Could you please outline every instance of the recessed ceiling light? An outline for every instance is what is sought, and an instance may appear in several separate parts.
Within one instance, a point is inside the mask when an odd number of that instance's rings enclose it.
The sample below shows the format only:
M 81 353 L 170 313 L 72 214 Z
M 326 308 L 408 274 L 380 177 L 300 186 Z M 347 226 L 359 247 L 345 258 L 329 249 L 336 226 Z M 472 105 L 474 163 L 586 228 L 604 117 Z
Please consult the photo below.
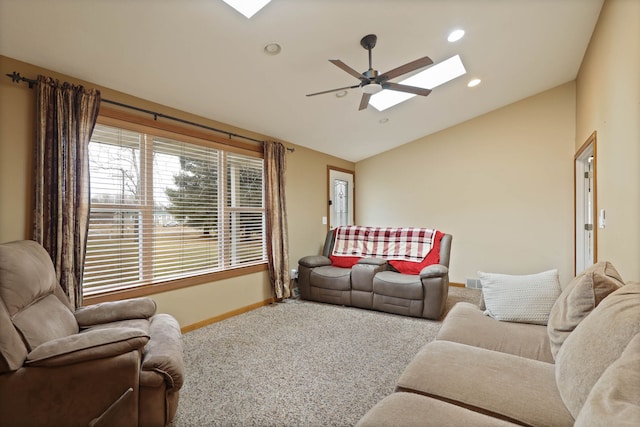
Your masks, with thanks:
M 260 10 L 272 0 L 223 0 L 223 1 L 242 14 L 246 17 L 250 18 L 256 13 Z
M 428 89 L 432 89 L 440 85 L 467 73 L 458 54 L 448 59 L 432 66 L 421 72 L 398 83 Z M 374 95 L 370 99 L 370 104 L 380 111 L 382 111 L 409 99 L 417 95 L 401 92 L 388 90 L 384 90 Z
M 465 31 L 461 29 L 457 29 L 457 30 L 452 31 L 449 35 L 447 40 L 450 42 L 454 42 L 459 40 L 465 35 Z
M 268 42 L 264 47 L 264 53 L 268 55 L 273 56 L 278 54 L 281 52 L 282 48 L 280 44 L 276 42 Z
M 342 98 L 344 97 L 349 93 L 345 90 L 341 90 L 343 91 L 336 92 L 335 95 L 338 98 Z
M 480 84 L 481 82 L 481 80 L 477 78 L 470 80 L 467 85 L 469 88 L 474 87 Z
M 379 121 L 380 124 L 385 124 L 389 122 L 389 119 L 387 118 L 381 118 Z

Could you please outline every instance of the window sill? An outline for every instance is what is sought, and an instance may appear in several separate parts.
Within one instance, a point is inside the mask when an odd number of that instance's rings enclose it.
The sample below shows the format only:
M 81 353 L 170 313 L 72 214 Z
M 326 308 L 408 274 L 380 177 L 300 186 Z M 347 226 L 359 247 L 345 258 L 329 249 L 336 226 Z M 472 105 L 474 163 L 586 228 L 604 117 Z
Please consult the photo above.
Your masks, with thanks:
M 104 302 L 121 300 L 139 297 L 148 296 L 159 293 L 222 280 L 268 270 L 267 263 L 261 264 L 213 273 L 175 280 L 123 289 L 118 289 L 87 295 L 83 297 L 82 305 L 89 305 Z

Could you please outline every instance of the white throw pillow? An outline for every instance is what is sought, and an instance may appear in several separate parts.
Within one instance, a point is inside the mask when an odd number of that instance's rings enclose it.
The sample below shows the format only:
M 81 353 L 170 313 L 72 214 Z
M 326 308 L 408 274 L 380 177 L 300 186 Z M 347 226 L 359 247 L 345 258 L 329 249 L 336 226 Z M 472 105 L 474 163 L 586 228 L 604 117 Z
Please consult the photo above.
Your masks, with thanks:
M 550 312 L 561 291 L 557 269 L 529 275 L 513 275 L 478 272 L 481 281 L 484 300 L 486 307 L 485 314 L 502 321 L 529 323 L 543 325 L 547 324 Z

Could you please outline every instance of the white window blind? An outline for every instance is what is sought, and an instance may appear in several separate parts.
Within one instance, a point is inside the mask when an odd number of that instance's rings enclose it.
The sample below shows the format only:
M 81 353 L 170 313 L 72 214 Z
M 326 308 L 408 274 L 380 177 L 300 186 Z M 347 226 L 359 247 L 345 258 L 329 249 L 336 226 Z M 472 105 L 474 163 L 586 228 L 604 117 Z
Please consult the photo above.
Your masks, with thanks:
M 97 124 L 89 146 L 90 158 L 91 210 L 83 287 L 86 294 L 118 288 L 149 284 L 266 262 L 265 239 L 265 217 L 263 197 L 263 162 L 260 158 L 173 139 Z

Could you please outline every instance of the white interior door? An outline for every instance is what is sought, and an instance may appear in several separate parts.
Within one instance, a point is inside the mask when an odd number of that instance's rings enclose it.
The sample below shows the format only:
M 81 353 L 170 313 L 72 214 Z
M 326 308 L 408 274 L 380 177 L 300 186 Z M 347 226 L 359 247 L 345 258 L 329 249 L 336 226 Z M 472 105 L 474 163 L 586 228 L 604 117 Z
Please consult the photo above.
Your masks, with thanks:
M 595 149 L 595 134 L 590 138 L 576 155 L 575 160 L 575 272 L 577 274 L 596 262 L 596 227 L 595 223 L 596 209 L 596 172 Z
M 354 177 L 353 173 L 334 169 L 329 169 L 329 225 L 331 229 L 344 225 L 354 225 Z

